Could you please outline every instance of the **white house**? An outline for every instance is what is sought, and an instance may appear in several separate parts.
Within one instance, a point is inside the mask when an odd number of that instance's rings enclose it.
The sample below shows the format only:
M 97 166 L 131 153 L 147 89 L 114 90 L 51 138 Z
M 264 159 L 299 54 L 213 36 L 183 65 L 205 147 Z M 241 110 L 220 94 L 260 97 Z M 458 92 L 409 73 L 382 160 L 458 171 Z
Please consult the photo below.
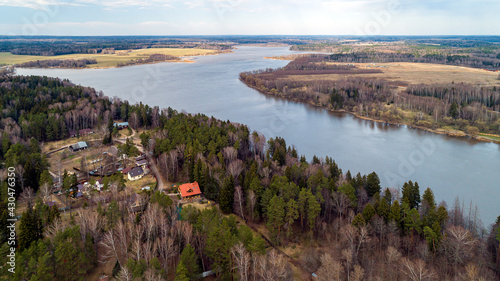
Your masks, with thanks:
M 128 174 L 128 179 L 132 181 L 138 180 L 142 178 L 144 175 L 144 171 L 142 167 L 135 167 L 129 171 Z

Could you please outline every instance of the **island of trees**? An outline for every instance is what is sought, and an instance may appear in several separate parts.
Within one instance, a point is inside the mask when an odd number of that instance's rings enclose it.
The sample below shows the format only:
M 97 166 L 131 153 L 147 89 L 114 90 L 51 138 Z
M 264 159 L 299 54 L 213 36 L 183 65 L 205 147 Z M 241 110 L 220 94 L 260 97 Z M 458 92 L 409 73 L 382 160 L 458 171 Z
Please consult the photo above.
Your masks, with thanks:
M 366 175 L 342 170 L 331 157 L 313 157 L 309 161 L 280 137 L 267 140 L 259 132 L 251 132 L 247 126 L 202 115 L 182 114 L 170 108 L 166 109 L 109 98 L 91 88 L 74 85 L 67 81 L 44 77 L 5 76 L 0 77 L 1 137 L 0 157 L 3 169 L 16 166 L 16 194 L 18 203 L 26 205 L 17 225 L 17 250 L 15 275 L 7 271 L 8 234 L 7 181 L 4 176 L 0 182 L 0 243 L 0 276 L 9 280 L 95 280 L 104 273 L 118 280 L 196 280 L 202 272 L 212 270 L 217 280 L 308 280 L 315 274 L 318 280 L 493 280 L 500 275 L 500 216 L 494 225 L 485 227 L 474 211 L 467 211 L 458 199 L 452 206 L 435 200 L 432 190 L 408 179 L 401 190 L 382 187 L 376 172 Z M 168 182 L 198 182 L 206 198 L 216 203 L 214 207 L 175 206 L 171 198 L 162 191 L 154 190 L 137 194 L 122 185 L 123 180 L 115 176 L 108 178 L 106 190 L 89 200 L 87 204 L 68 214 L 44 203 L 43 194 L 52 183 L 46 154 L 42 152 L 43 142 L 68 138 L 69 131 L 91 127 L 103 135 L 102 143 L 112 142 L 113 120 L 127 121 L 134 130 L 142 130 L 140 137 L 142 147 L 152 152 L 154 162 Z M 367 99 L 378 100 L 365 94 L 363 86 L 386 93 L 387 83 L 359 81 L 349 92 Z M 75 177 L 64 174 L 61 189 L 67 191 L 76 186 Z M 327 71 L 356 72 L 354 67 L 325 67 Z M 131 208 L 139 199 L 140 209 Z M 269 75 L 274 73 L 262 72 L 254 75 Z M 127 142 L 128 150 L 135 145 Z

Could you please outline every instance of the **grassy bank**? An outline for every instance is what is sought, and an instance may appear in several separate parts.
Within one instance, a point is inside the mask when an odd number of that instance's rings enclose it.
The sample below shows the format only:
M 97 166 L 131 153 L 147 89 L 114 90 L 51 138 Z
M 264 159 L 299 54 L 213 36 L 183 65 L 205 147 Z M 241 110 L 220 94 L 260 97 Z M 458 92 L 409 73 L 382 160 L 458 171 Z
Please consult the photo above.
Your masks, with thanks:
M 39 61 L 48 60 L 64 60 L 68 59 L 72 60 L 83 59 L 96 59 L 97 63 L 86 66 L 89 68 L 107 68 L 116 67 L 117 65 L 140 59 L 146 59 L 153 54 L 159 54 L 179 57 L 205 55 L 211 55 L 220 53 L 220 51 L 215 50 L 188 48 L 150 48 L 148 49 L 126 50 L 117 51 L 113 54 L 73 54 L 54 56 L 42 56 L 20 55 L 14 55 L 8 52 L 0 52 L 0 65 L 6 65 L 19 64 L 27 62 L 41 60 Z

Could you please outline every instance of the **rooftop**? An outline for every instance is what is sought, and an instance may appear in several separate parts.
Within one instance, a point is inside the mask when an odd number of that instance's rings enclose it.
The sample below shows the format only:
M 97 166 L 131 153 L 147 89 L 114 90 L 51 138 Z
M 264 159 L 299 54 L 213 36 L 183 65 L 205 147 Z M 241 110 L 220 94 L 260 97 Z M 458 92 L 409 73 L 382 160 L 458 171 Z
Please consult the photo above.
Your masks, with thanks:
M 131 169 L 128 174 L 129 174 L 129 176 L 133 178 L 134 177 L 136 177 L 142 175 L 144 172 L 142 167 L 135 167 Z
M 183 184 L 179 186 L 179 190 L 181 194 L 182 198 L 183 197 L 193 196 L 201 194 L 201 191 L 198 182 L 194 181 L 196 182 Z

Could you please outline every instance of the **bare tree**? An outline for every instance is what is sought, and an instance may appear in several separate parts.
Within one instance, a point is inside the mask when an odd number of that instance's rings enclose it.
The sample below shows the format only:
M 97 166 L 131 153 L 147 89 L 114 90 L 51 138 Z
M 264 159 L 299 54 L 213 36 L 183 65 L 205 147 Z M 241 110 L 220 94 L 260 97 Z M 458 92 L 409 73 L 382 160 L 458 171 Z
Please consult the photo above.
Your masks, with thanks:
M 21 165 L 17 165 L 16 170 L 19 176 L 19 180 L 21 184 L 21 190 L 25 191 L 24 190 L 24 167 Z
M 149 204 L 148 208 L 147 208 L 142 217 L 141 223 L 143 224 L 145 231 L 145 237 L 147 241 L 150 241 L 154 239 L 155 229 L 156 231 L 159 215 L 160 217 L 160 212 L 159 208 L 157 204 Z
M 132 238 L 131 251 L 133 256 L 137 261 L 141 259 L 143 255 L 142 254 L 143 249 L 142 244 L 143 239 L 144 227 L 142 224 L 138 224 L 133 227 L 132 232 Z
M 317 274 L 320 281 L 338 281 L 342 280 L 341 278 L 341 274 L 343 270 L 343 267 L 340 262 L 334 259 L 329 253 L 326 253 L 321 256 L 320 261 L 321 259 L 321 266 L 318 270 Z
M 111 229 L 105 234 L 101 243 L 105 250 L 101 258 L 101 262 L 105 262 L 111 258 L 115 258 L 121 266 L 124 266 L 127 257 L 127 253 L 129 242 L 129 231 L 128 226 L 124 224 L 120 219 L 115 228 Z
M 45 183 L 41 186 L 40 186 L 39 190 L 42 196 L 44 202 L 47 202 L 51 195 L 52 195 L 53 189 L 53 185 L 52 185 L 48 183 Z
M 350 277 L 350 269 L 353 264 L 353 253 L 352 249 L 345 249 L 343 250 L 342 251 L 342 259 L 345 260 L 345 266 L 347 273 L 347 278 L 349 281 Z
M 122 266 L 120 271 L 117 277 L 118 280 L 123 281 L 129 281 L 133 280 L 133 278 L 131 272 L 129 272 L 128 267 L 124 266 Z
M 424 261 L 419 259 L 414 262 L 407 258 L 403 258 L 401 262 L 402 264 L 402 270 L 403 274 L 407 276 L 409 280 L 414 281 L 422 281 L 433 280 L 436 276 L 435 272 L 431 270 L 426 268 L 426 265 Z
M 89 209 L 85 209 L 81 208 L 78 212 L 80 230 L 82 237 L 83 241 L 88 233 L 93 239 L 96 244 L 99 241 L 102 234 L 102 230 L 104 226 L 104 222 L 102 218 L 96 211 Z
M 252 190 L 251 189 L 248 193 L 248 200 L 247 200 L 251 215 L 251 219 L 254 220 L 255 218 L 254 214 L 255 208 L 257 201 L 257 197 L 254 191 Z
M 444 250 L 448 258 L 455 266 L 462 265 L 469 260 L 473 256 L 474 252 L 474 247 L 478 241 L 471 235 L 470 231 L 469 231 L 460 226 L 451 226 L 446 229 L 447 236 L 443 239 L 442 244 Z
M 227 167 L 227 170 L 230 175 L 231 175 L 236 179 L 240 174 L 243 170 L 243 165 L 244 167 L 242 160 L 238 159 L 231 161 Z
M 32 202 L 32 201 L 34 198 L 34 192 L 32 188 L 30 187 L 25 187 L 27 188 L 23 188 L 23 190 L 21 194 L 20 195 L 21 200 L 27 202 Z
M 237 156 L 237 151 L 234 147 L 230 146 L 229 146 L 222 149 L 222 153 L 224 157 L 225 162 L 226 160 L 226 165 L 227 165 L 231 162 L 235 160 Z
M 234 208 L 239 216 L 245 220 L 244 213 L 243 204 L 244 206 L 244 199 L 245 201 L 243 194 L 242 187 L 238 185 L 238 186 L 235 187 L 234 198 L 234 204 L 236 208 Z
M 281 255 L 277 253 L 275 249 L 272 249 L 267 255 L 259 257 L 257 262 L 259 267 L 258 272 L 259 275 L 263 281 L 267 281 L 288 280 L 289 271 L 287 267 L 287 263 L 285 259 Z
M 331 196 L 335 210 L 336 210 L 339 216 L 339 224 L 343 217 L 343 216 L 347 211 L 350 201 L 348 197 L 343 193 L 333 192 Z
M 172 150 L 171 150 L 169 154 L 171 163 L 172 173 L 174 177 L 174 179 L 177 178 L 176 172 L 177 160 L 178 154 L 178 150 L 174 150 L 176 149 Z
M 238 280 L 244 281 L 248 281 L 250 273 L 251 257 L 242 242 L 240 242 L 240 243 L 232 247 L 231 252 L 232 255 L 235 262 L 235 266 L 237 269 L 239 278 Z
M 52 239 L 60 232 L 64 230 L 66 226 L 64 224 L 59 218 L 48 227 L 44 230 L 44 237 L 48 238 L 53 241 Z
M 355 265 L 351 277 L 350 281 L 362 281 L 364 277 L 364 269 L 359 265 Z

